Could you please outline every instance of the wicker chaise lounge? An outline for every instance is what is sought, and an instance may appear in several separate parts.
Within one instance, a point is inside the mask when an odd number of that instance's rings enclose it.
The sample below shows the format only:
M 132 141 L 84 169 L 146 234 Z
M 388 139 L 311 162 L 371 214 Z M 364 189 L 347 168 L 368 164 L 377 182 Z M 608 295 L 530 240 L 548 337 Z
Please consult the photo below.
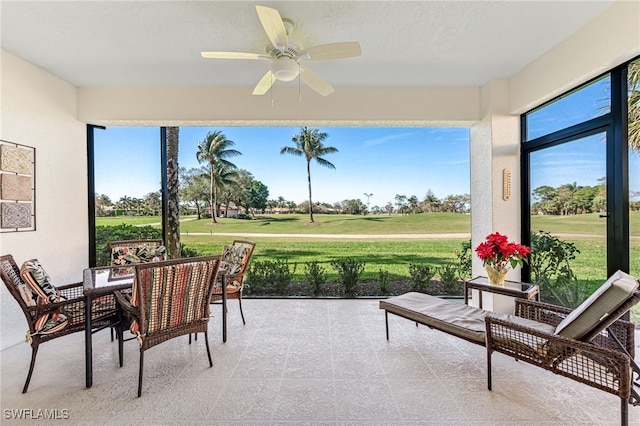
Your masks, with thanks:
M 410 293 L 380 301 L 380 309 L 385 309 L 386 335 L 389 340 L 388 314 L 391 313 L 480 345 L 487 346 L 488 387 L 491 391 L 491 356 L 493 352 L 499 352 L 618 396 L 621 398 L 621 425 L 626 426 L 628 422 L 628 404 L 640 405 L 640 396 L 634 388 L 633 373 L 640 375 L 640 369 L 634 361 L 634 324 L 621 318 L 634 305 L 640 301 L 640 292 L 637 280 L 619 271 L 588 299 L 574 310 L 544 303 L 516 298 L 514 315 L 499 314 L 420 293 Z

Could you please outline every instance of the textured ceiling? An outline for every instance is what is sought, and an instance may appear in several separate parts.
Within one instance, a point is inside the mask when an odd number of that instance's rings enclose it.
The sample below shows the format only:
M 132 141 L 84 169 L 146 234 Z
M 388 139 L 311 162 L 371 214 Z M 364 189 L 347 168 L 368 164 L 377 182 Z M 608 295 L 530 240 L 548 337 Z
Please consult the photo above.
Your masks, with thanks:
M 205 50 L 240 51 L 262 53 L 268 41 L 255 11 L 255 5 L 260 4 L 278 9 L 282 17 L 294 20 L 297 26 L 290 36 L 291 40 L 304 47 L 335 42 L 358 40 L 364 53 L 359 58 L 309 63 L 311 67 L 334 86 L 478 86 L 497 78 L 508 78 L 596 17 L 611 5 L 612 1 L 287 1 L 267 2 L 227 1 L 3 1 L 1 5 L 2 48 L 42 68 L 79 87 L 96 86 L 253 86 L 268 68 L 268 61 L 202 59 L 199 52 Z

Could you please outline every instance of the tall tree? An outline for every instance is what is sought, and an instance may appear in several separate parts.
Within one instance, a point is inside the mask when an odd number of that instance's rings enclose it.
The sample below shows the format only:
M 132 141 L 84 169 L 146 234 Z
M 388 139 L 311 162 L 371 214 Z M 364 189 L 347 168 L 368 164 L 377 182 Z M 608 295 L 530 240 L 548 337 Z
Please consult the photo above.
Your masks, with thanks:
M 186 171 L 182 170 L 180 172 L 180 183 L 181 187 L 180 194 L 183 201 L 187 203 L 192 203 L 196 210 L 198 220 L 201 220 L 201 208 L 209 202 L 209 176 L 208 172 L 200 168 L 193 168 Z
M 310 167 L 311 160 L 315 159 L 318 164 L 331 169 L 336 169 L 332 163 L 321 157 L 327 154 L 339 152 L 337 148 L 324 146 L 323 142 L 328 137 L 327 133 L 321 132 L 315 128 L 302 127 L 299 134 L 293 136 L 292 141 L 295 145 L 294 147 L 288 146 L 283 147 L 280 152 L 282 154 L 291 154 L 297 156 L 301 156 L 305 157 L 307 165 L 309 204 L 310 223 L 314 223 L 313 212 L 312 193 Z
M 639 155 L 640 155 L 640 60 L 637 60 L 629 65 L 628 72 L 628 86 L 629 90 L 628 99 L 628 144 L 632 151 Z
M 210 199 L 212 222 L 217 223 L 216 217 L 218 214 L 217 189 L 216 180 L 221 168 L 225 167 L 228 169 L 237 169 L 236 165 L 226 159 L 229 158 L 242 155 L 239 151 L 229 148 L 235 145 L 235 142 L 228 140 L 220 130 L 208 133 L 203 141 L 199 143 L 197 153 L 197 160 L 201 163 L 207 163 L 210 179 Z
M 167 256 L 171 259 L 175 259 L 181 257 L 180 236 L 180 227 L 179 196 L 178 157 L 179 135 L 179 127 L 166 127 L 167 170 L 167 204 L 165 238 L 165 244 L 167 251 Z

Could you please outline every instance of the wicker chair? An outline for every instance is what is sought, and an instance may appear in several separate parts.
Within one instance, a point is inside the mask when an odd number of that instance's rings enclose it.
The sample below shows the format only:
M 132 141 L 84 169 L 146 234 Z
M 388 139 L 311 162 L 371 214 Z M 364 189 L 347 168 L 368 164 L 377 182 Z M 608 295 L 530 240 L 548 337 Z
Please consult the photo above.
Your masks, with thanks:
M 133 275 L 134 271 L 134 266 L 137 264 L 166 260 L 166 249 L 161 239 L 140 239 L 138 240 L 128 240 L 112 241 L 107 243 L 111 266 L 123 266 L 119 268 L 113 273 L 123 276 Z M 114 341 L 113 328 L 111 330 L 111 340 Z
M 633 373 L 640 377 L 640 368 L 634 361 L 635 344 L 634 340 L 635 324 L 620 318 L 633 306 L 640 301 L 640 291 L 636 291 L 631 298 L 618 307 L 586 334 L 578 339 L 569 338 L 535 329 L 516 322 L 490 316 L 485 317 L 486 334 L 488 389 L 492 388 L 491 356 L 494 351 L 499 352 L 542 368 L 620 397 L 621 401 L 621 425 L 628 426 L 628 405 L 640 406 L 640 396 L 634 387 Z M 571 313 L 571 309 L 549 304 L 521 299 L 516 299 L 515 316 L 556 327 Z
M 247 240 L 234 240 L 231 246 L 225 246 L 221 257 L 220 268 L 226 272 L 227 285 L 226 288 L 226 299 L 237 299 L 239 303 L 240 312 L 243 324 L 246 324 L 242 309 L 242 296 L 246 272 L 252 256 L 255 247 L 255 243 Z M 226 316 L 227 308 L 222 296 L 222 280 L 221 277 L 215 283 L 212 296 L 211 303 L 223 305 L 223 321 L 226 325 Z M 223 340 L 226 340 L 226 335 L 223 335 Z M 223 332 L 226 327 L 223 326 Z
M 136 337 L 140 344 L 140 357 L 138 387 L 138 397 L 141 397 L 144 359 L 144 351 L 173 338 L 192 333 L 204 333 L 209 365 L 213 366 L 208 341 L 208 326 L 210 311 L 209 304 L 213 283 L 218 273 L 218 258 L 214 256 L 188 258 L 136 265 L 133 291 L 130 296 L 116 290 L 115 297 L 121 309 L 121 315 L 127 316 L 131 325 L 130 330 Z M 122 347 L 124 326 L 118 328 L 118 339 L 121 351 Z M 123 320 L 119 324 L 126 324 Z
M 25 299 L 30 297 L 31 293 L 30 286 L 23 278 L 19 268 L 11 255 L 0 256 L 0 275 L 9 291 L 21 307 L 28 324 L 27 341 L 32 347 L 31 363 L 22 393 L 26 393 L 28 389 L 34 368 L 39 345 L 62 336 L 85 330 L 85 317 L 83 283 L 75 283 L 56 287 L 61 296 L 60 301 L 41 304 L 35 304 L 35 300 L 28 304 Z M 94 332 L 112 326 L 118 318 L 114 297 L 110 295 L 98 298 L 92 301 L 93 306 L 92 310 L 93 314 L 92 323 Z M 66 319 L 55 327 L 44 333 L 42 322 L 54 317 Z
M 634 360 L 634 324 L 620 318 L 640 301 L 639 282 L 633 277 L 618 270 L 580 306 L 573 310 L 545 303 L 522 299 L 515 299 L 515 315 L 500 314 L 420 293 L 413 292 L 380 301 L 380 308 L 385 310 L 385 320 L 387 340 L 389 336 L 388 312 L 480 345 L 486 346 L 487 356 L 488 390 L 492 388 L 491 359 L 493 352 L 499 352 L 620 397 L 621 401 L 621 425 L 628 425 L 628 405 L 640 405 L 640 396 L 634 388 L 633 373 L 640 375 L 640 369 Z

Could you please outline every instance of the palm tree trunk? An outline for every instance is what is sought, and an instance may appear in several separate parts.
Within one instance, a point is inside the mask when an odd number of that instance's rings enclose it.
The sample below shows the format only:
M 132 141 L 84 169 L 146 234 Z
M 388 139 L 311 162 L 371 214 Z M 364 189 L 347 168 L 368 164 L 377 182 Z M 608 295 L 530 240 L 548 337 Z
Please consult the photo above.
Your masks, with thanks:
M 181 253 L 180 246 L 180 224 L 179 204 L 178 159 L 179 135 L 179 127 L 166 127 L 167 159 L 167 186 L 168 194 L 167 229 L 165 231 L 165 241 L 168 257 L 171 259 L 179 258 Z
M 210 176 L 210 194 L 211 214 L 213 223 L 217 223 L 216 219 L 217 211 L 215 184 L 215 173 L 213 165 L 211 165 Z
M 308 182 L 309 200 L 310 223 L 314 222 L 313 216 L 313 212 L 312 193 L 311 187 L 310 166 L 310 160 L 308 160 L 307 163 Z

